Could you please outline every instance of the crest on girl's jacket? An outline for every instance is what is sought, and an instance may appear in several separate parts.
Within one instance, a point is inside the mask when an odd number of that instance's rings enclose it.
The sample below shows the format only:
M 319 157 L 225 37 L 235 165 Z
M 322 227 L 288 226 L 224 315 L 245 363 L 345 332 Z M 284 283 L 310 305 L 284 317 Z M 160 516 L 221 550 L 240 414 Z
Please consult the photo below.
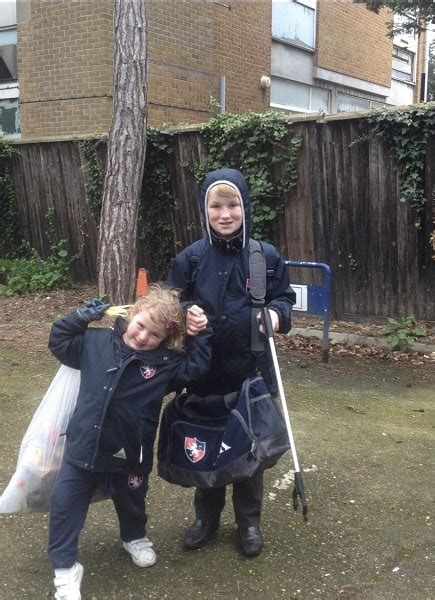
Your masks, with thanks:
M 140 367 L 140 371 L 143 377 L 147 380 L 152 378 L 156 373 L 156 368 L 153 366 L 146 365 L 142 364 Z
M 142 486 L 143 480 L 143 476 L 133 475 L 129 475 L 128 478 L 128 485 L 130 489 L 135 490 L 133 489 L 137 489 Z
M 194 438 L 185 437 L 184 443 L 184 447 L 185 453 L 187 457 L 192 463 L 196 463 L 203 459 L 205 455 L 206 447 L 206 442 L 199 441 L 196 437 Z

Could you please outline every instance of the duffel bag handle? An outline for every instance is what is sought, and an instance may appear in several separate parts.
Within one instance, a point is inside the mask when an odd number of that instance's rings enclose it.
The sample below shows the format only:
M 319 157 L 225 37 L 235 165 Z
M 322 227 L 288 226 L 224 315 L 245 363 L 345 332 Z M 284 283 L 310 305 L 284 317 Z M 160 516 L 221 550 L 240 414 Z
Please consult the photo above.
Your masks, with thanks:
M 174 401 L 176 408 L 180 414 L 189 419 L 201 421 L 222 421 L 227 419 L 229 414 L 229 409 L 226 402 L 226 396 L 218 395 L 211 395 L 204 397 L 182 393 L 175 398 Z

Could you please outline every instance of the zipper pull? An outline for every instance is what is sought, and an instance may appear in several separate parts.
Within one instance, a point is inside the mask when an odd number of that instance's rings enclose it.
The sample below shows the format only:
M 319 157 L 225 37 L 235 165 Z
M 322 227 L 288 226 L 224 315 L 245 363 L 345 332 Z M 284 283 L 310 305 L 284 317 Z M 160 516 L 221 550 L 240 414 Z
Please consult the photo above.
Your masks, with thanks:
M 248 455 L 247 459 L 249 462 L 258 460 L 257 459 L 257 443 L 254 441 L 253 440 L 250 451 Z

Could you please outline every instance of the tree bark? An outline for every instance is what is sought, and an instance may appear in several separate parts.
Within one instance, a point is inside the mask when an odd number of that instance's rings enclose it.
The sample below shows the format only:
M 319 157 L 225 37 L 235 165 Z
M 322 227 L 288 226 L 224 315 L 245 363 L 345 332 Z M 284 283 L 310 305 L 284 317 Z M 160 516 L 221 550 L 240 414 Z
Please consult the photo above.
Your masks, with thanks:
M 108 140 L 107 159 L 100 224 L 98 258 L 98 285 L 99 293 L 108 295 L 112 304 L 125 304 L 132 300 L 134 291 L 137 251 L 137 224 L 146 146 L 147 100 L 147 33 L 146 0 L 114 0 L 114 68 L 112 124 Z

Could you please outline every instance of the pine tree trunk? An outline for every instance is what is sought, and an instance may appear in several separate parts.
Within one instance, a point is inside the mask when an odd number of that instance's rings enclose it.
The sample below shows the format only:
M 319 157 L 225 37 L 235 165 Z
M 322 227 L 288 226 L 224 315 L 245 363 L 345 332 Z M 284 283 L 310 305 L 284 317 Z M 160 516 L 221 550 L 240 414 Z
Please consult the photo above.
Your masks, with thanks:
M 112 304 L 124 304 L 132 301 L 134 291 L 137 251 L 137 224 L 146 145 L 147 89 L 147 39 L 146 0 L 114 0 L 114 59 L 113 114 L 108 143 L 107 160 L 100 225 L 98 260 L 98 283 L 99 293 L 108 295 Z

